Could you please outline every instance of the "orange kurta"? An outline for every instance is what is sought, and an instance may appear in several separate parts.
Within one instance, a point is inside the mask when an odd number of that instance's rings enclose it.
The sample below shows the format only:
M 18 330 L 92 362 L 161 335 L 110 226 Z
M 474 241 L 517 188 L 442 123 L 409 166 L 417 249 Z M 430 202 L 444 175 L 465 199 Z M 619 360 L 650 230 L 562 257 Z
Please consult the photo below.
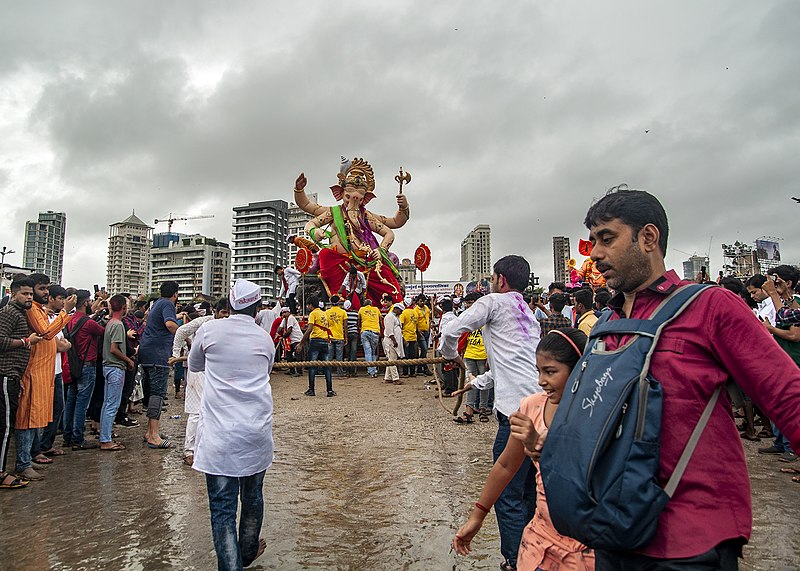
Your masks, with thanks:
M 19 400 L 15 426 L 19 429 L 42 428 L 52 421 L 53 409 L 55 362 L 57 347 L 55 337 L 63 328 L 70 317 L 62 311 L 51 324 L 46 309 L 35 301 L 26 313 L 29 328 L 44 339 L 32 346 L 29 362 L 20 382 Z

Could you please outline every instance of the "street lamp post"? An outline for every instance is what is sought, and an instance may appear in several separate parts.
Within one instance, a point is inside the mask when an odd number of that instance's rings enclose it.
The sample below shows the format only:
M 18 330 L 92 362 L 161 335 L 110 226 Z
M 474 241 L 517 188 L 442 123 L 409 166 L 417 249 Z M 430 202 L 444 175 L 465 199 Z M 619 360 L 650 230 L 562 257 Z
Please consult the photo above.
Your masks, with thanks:
M 6 291 L 3 291 L 3 283 L 5 279 L 5 271 L 4 260 L 6 255 L 15 253 L 15 251 L 8 249 L 4 245 L 0 251 L 0 295 L 4 295 Z

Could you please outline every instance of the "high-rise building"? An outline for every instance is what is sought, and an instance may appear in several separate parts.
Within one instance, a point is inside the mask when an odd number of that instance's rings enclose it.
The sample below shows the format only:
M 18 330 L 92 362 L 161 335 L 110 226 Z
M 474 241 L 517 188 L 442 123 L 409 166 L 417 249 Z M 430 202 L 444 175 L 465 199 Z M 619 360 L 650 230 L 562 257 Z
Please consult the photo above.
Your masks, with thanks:
M 491 233 L 489 225 L 482 224 L 477 226 L 462 240 L 461 247 L 461 281 L 475 281 L 490 276 L 492 272 L 491 257 L 490 235 Z
M 107 268 L 107 283 L 108 291 L 113 294 L 120 293 L 142 294 L 149 293 L 148 284 L 149 256 L 152 240 L 152 229 L 133 213 L 129 217 L 121 222 L 110 225 L 110 229 Z
M 63 267 L 64 246 L 66 225 L 66 214 L 62 212 L 45 211 L 39 213 L 37 221 L 26 221 L 23 254 L 24 266 L 33 269 L 35 273 L 42 273 L 48 276 L 53 284 L 61 284 Z
M 567 263 L 570 258 L 570 242 L 568 237 L 557 236 L 553 238 L 553 252 L 554 274 L 554 281 L 561 282 L 568 282 L 568 268 Z
M 305 226 L 307 222 L 313 218 L 312 216 L 301 209 L 294 203 L 290 201 L 288 215 L 288 235 L 299 236 L 307 239 L 308 235 L 305 231 Z M 288 247 L 288 257 L 289 263 L 293 262 L 297 254 L 298 248 L 295 244 L 290 243 Z M 317 202 L 318 197 L 317 193 L 307 195 L 313 202 Z
M 178 293 L 179 300 L 186 301 L 192 300 L 203 294 L 219 299 L 228 293 L 230 281 L 231 259 L 231 251 L 228 244 L 197 234 L 189 235 L 170 233 L 159 233 L 154 236 L 154 246 L 150 249 L 148 290 L 156 292 L 164 281 L 177 281 L 180 287 Z
M 687 260 L 683 262 L 683 272 L 685 280 L 695 280 L 698 274 L 701 270 L 701 268 L 705 268 L 706 272 L 706 278 L 709 278 L 709 270 L 710 262 L 708 257 L 693 255 Z
M 277 265 L 286 266 L 289 260 L 286 238 L 288 234 L 288 219 L 289 205 L 283 199 L 251 203 L 245 206 L 234 207 L 233 224 L 233 262 L 232 267 L 233 279 L 246 279 L 260 285 L 263 297 L 276 297 L 279 292 L 281 283 L 274 269 Z
M 417 283 L 417 278 L 416 265 L 408 258 L 403 258 L 397 268 L 404 284 L 413 284 Z

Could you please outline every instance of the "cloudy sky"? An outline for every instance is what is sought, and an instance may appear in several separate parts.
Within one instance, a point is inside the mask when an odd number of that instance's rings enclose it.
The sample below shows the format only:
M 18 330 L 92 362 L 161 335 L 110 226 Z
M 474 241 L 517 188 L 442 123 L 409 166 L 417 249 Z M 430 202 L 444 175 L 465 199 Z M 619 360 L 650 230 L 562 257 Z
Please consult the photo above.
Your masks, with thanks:
M 374 212 L 394 213 L 395 176 L 400 164 L 414 175 L 408 190 L 413 219 L 398 233 L 394 251 L 405 258 L 424 240 L 433 250 L 429 279 L 458 279 L 460 241 L 476 224 L 491 224 L 493 258 L 512 252 L 526 256 L 545 284 L 553 275 L 551 236 L 564 234 L 577 244 L 586 208 L 609 187 L 621 183 L 655 192 L 666 206 L 671 226 L 669 264 L 676 267 L 690 254 L 710 251 L 712 275 L 722 264 L 720 244 L 779 236 L 784 261 L 800 262 L 800 245 L 794 235 L 800 206 L 789 199 L 800 194 L 800 3 L 792 1 L 536 2 L 187 2 L 98 2 L 3 2 L 0 23 L 0 244 L 16 250 L 6 263 L 21 264 L 24 222 L 46 209 L 68 212 L 65 285 L 104 283 L 108 225 L 127 217 L 133 209 L 147 223 L 170 212 L 186 215 L 213 214 L 216 218 L 175 224 L 175 231 L 201 233 L 229 241 L 233 206 L 266 199 L 291 200 L 294 178 L 303 170 L 324 204 L 334 203 L 327 189 L 334 182 L 340 155 L 365 157 L 375 168 L 378 198 L 369 205 Z

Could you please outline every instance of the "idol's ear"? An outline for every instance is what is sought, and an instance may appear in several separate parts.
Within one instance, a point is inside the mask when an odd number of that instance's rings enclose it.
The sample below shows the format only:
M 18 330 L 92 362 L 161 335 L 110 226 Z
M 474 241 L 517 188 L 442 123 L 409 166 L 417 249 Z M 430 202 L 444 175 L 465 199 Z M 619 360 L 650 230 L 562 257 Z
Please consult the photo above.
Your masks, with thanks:
M 362 203 L 364 205 L 368 204 L 375 196 L 376 195 L 371 192 L 367 192 L 364 196 Z
M 335 185 L 330 187 L 330 189 L 332 192 L 334 196 L 337 201 L 342 200 L 343 196 L 343 191 L 340 185 Z

